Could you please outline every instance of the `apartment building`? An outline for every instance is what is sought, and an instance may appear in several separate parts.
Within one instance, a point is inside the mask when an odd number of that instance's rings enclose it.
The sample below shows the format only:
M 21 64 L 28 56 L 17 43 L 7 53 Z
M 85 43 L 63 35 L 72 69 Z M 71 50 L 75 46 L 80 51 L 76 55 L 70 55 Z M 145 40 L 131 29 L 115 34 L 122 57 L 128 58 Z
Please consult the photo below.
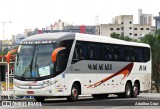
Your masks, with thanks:
M 149 24 L 133 24 L 133 15 L 119 15 L 121 16 L 116 16 L 114 19 L 113 24 L 100 24 L 99 27 L 99 34 L 102 35 L 106 36 L 110 36 L 110 34 L 114 32 L 120 35 L 129 36 L 131 38 L 137 39 L 141 39 L 144 35 L 150 33 L 151 31 L 151 25 Z M 98 33 L 97 31 L 96 33 Z
M 152 14 L 146 14 L 142 13 L 142 9 L 139 9 L 138 12 L 138 18 L 139 24 L 148 24 L 152 25 Z
M 159 11 L 159 16 L 155 16 L 154 18 L 155 20 L 156 30 L 160 29 L 160 13 Z

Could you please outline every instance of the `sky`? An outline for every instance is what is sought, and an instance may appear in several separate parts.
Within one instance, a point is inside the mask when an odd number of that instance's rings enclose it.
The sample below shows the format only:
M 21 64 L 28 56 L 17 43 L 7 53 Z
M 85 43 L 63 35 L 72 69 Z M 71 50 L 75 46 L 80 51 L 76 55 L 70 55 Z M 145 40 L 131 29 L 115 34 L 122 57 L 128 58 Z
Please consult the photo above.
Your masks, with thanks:
M 100 24 L 104 24 L 111 23 L 113 18 L 116 16 L 121 15 L 133 15 L 134 21 L 133 23 L 138 23 L 138 9 L 142 9 L 142 13 L 151 14 L 153 14 L 153 16 L 158 16 L 160 11 L 160 0 L 0 0 L 0 40 L 3 39 L 3 30 L 4 28 L 4 35 L 5 39 L 11 39 L 12 35 L 14 35 L 19 34 L 24 32 L 24 29 L 33 29 L 38 28 L 40 29 L 49 25 L 52 24 L 60 19 L 65 22 L 67 22 L 74 25 L 95 25 L 96 23 L 96 16 L 98 16 L 98 23 Z M 11 21 L 13 23 L 8 23 Z M 5 22 L 3 27 L 3 22 Z M 153 21 L 153 25 L 155 25 L 154 23 Z

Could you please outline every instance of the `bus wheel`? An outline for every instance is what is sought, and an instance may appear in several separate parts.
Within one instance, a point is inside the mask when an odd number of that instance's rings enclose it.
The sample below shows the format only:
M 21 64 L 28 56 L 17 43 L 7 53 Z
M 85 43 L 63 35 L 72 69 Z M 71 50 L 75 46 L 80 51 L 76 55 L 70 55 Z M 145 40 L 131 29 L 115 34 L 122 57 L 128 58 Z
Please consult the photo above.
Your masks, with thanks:
M 125 90 L 124 97 L 127 98 L 131 97 L 132 87 L 130 83 L 128 82 L 127 81 L 125 88 Z
M 132 88 L 131 83 L 127 82 L 125 87 L 125 91 L 126 92 L 117 94 L 119 98 L 127 98 L 131 97 L 132 92 Z
M 34 96 L 35 100 L 38 102 L 44 102 L 45 98 L 46 97 L 38 96 Z
M 71 95 L 68 97 L 67 98 L 68 101 L 76 101 L 78 99 L 79 93 L 79 86 L 78 88 L 77 84 L 73 84 L 71 91 Z
M 95 99 L 104 99 L 108 98 L 109 94 L 94 94 L 91 96 Z
M 139 87 L 137 82 L 134 83 L 132 94 L 132 97 L 137 97 L 139 92 Z

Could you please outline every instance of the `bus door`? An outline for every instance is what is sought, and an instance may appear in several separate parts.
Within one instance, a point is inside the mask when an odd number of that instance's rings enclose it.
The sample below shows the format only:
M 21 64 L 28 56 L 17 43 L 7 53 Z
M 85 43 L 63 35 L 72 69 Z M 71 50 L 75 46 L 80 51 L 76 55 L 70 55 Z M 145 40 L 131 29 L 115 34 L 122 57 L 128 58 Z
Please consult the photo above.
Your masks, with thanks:
M 64 72 L 66 68 L 67 62 L 66 58 L 65 57 L 65 51 L 60 51 L 57 58 L 56 66 L 55 70 L 56 69 L 55 84 L 55 89 L 56 95 L 64 95 L 64 91 L 66 90 L 67 91 L 66 89 L 65 80 L 66 77 L 64 76 L 66 76 Z
M 65 48 L 60 51 L 59 52 L 57 57 L 56 68 L 56 75 L 55 80 L 57 81 L 55 87 L 56 95 L 66 95 L 67 93 L 67 89 L 68 83 L 67 85 L 68 81 L 68 74 L 66 74 L 66 71 L 65 73 L 67 66 L 67 64 L 69 60 L 69 57 L 71 49 L 73 42 L 73 40 L 64 40 L 59 43 L 59 47 Z

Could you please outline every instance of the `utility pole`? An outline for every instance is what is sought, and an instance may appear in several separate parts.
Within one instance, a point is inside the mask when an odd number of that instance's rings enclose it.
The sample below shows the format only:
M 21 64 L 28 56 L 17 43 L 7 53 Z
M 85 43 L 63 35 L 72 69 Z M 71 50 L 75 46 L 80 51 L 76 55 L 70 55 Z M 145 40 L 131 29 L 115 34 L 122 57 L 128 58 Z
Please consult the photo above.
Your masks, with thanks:
M 3 35 L 3 39 L 1 40 L 5 40 L 5 24 L 8 23 L 13 23 L 11 21 L 7 22 L 8 21 L 2 21 L 4 22 L 0 22 L 1 23 L 2 23 Z

